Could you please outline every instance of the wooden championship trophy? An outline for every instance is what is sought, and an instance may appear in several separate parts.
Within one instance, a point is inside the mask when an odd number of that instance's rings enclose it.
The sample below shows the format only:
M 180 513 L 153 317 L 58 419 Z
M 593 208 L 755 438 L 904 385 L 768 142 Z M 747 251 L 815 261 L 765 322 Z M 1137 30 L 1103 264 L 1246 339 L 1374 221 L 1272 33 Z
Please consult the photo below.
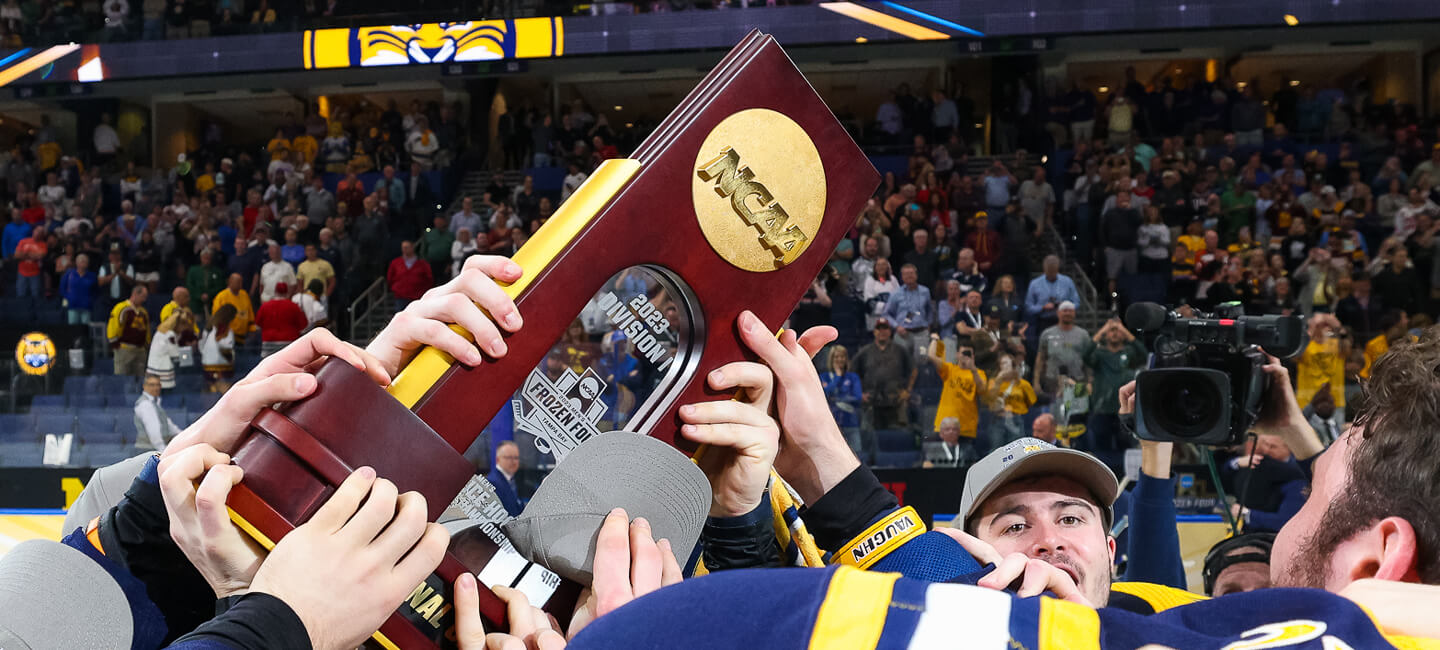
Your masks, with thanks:
M 525 276 L 506 288 L 526 321 L 521 334 L 507 338 L 508 355 L 468 369 L 434 348 L 423 349 L 386 390 L 343 362 L 330 360 L 318 372 L 319 388 L 311 397 L 260 414 L 234 459 L 246 472 L 229 501 L 234 521 L 267 547 L 310 516 L 354 468 L 369 465 L 401 490 L 425 493 L 433 522 L 458 493 L 479 511 L 494 505 L 472 479 L 473 466 L 461 455 L 519 388 L 531 408 L 527 416 L 516 401 L 517 421 L 551 423 L 546 441 L 557 457 L 589 434 L 574 406 L 603 386 L 590 371 L 545 377 L 539 369 L 555 341 L 597 293 L 606 317 L 636 345 L 635 355 L 654 361 L 659 383 L 625 428 L 693 451 L 678 434 L 677 409 L 683 404 L 723 397 L 706 388 L 704 378 L 711 369 L 748 357 L 734 324 L 745 308 L 772 325 L 783 321 L 826 263 L 879 181 L 877 172 L 774 39 L 753 31 L 723 59 L 628 159 L 607 160 L 514 257 Z M 536 567 L 497 569 L 508 542 L 471 529 L 455 538 L 442 565 L 378 631 L 374 640 L 386 647 L 419 648 L 453 645 L 450 588 L 461 571 L 475 572 L 483 584 L 540 585 L 546 609 L 565 621 L 579 587 Z M 607 277 L 638 265 L 667 280 L 670 301 L 688 324 L 689 341 L 669 348 L 650 339 L 670 324 L 642 299 L 627 300 L 601 291 Z M 487 590 L 482 590 L 481 612 L 491 627 L 504 624 L 504 606 Z

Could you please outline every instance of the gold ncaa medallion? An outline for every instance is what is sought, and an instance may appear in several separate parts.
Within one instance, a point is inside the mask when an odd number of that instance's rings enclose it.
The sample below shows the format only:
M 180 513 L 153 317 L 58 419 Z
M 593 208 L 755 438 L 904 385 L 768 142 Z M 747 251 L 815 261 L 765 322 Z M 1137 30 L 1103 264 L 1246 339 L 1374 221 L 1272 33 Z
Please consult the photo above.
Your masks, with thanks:
M 708 242 L 721 257 L 738 268 L 756 272 L 774 271 L 791 263 L 806 249 L 821 223 L 825 211 L 826 178 L 818 150 L 806 132 L 789 117 L 769 109 L 747 109 L 725 118 L 710 132 L 697 154 L 692 185 L 693 204 L 700 226 Z

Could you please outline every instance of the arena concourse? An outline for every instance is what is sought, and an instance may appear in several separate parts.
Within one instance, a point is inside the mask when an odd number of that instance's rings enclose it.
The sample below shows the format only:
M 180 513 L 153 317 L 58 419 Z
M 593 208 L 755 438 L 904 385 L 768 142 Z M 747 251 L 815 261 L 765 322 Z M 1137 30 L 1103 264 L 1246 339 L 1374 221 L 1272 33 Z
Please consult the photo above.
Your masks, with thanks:
M 946 2 L 661 1 L 243 2 L 9 0 L 0 5 L 0 318 L 0 544 L 0 647 L 433 647 L 387 636 L 385 625 L 429 622 L 455 648 L 658 647 L 1434 647 L 1440 592 L 1440 334 L 1440 71 L 1434 6 L 1403 1 L 1175 3 L 1119 8 L 1086 0 L 983 9 Z M 580 192 L 609 177 L 752 28 L 775 37 L 882 179 L 833 251 L 784 321 L 704 323 L 683 277 L 656 265 L 633 266 L 576 291 L 594 291 L 523 383 L 494 384 L 505 406 L 469 416 L 482 431 L 462 454 L 493 503 L 485 515 L 542 575 L 587 587 L 574 614 L 518 576 L 496 589 L 476 566 L 455 580 L 431 577 L 448 542 L 484 526 L 460 496 L 445 513 L 369 468 L 345 468 L 306 511 L 310 522 L 273 541 L 223 503 L 245 484 L 237 445 L 264 407 L 309 397 L 321 358 L 341 359 L 384 387 L 424 363 L 458 363 L 481 375 L 526 335 L 527 314 L 501 289 L 533 271 L 511 261 Z M 1295 317 L 1306 337 L 1294 355 L 1255 361 L 1267 384 L 1253 417 L 1218 446 L 1137 438 L 1135 383 L 1157 353 L 1156 336 L 1124 318 L 1135 303 L 1159 303 L 1173 318 Z M 582 464 L 597 433 L 656 430 L 700 452 L 657 483 L 692 472 L 698 501 L 707 516 L 689 523 L 626 505 L 613 473 Z M 733 327 L 749 356 L 706 377 L 708 394 L 738 397 L 680 407 L 675 423 L 654 418 L 705 330 Z M 586 502 L 580 557 L 516 531 Z M 668 213 L 636 239 L 671 246 Z M 1142 411 L 1196 408 L 1152 401 Z

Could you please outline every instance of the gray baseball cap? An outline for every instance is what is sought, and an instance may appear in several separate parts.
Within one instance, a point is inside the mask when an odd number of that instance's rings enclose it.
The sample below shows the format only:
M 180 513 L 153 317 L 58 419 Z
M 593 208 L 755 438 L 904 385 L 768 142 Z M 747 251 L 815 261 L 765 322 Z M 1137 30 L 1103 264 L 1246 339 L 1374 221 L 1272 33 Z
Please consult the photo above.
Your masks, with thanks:
M 1039 475 L 1056 475 L 1071 478 L 1087 488 L 1098 502 L 1105 516 L 1107 529 L 1113 520 L 1113 504 L 1119 493 L 1119 484 L 1113 472 L 1103 463 L 1088 453 L 1059 447 L 1033 437 L 1025 437 L 998 448 L 971 466 L 967 472 L 961 501 L 959 523 L 964 528 L 986 499 L 1006 484 L 1017 479 Z
M 711 488 L 706 476 L 688 456 L 665 443 L 648 436 L 622 431 L 602 434 L 583 443 L 566 455 L 543 481 L 521 515 L 502 527 L 522 556 L 562 576 L 588 586 L 593 580 L 592 569 L 598 532 L 611 509 L 621 506 L 631 518 L 645 517 L 656 541 L 667 538 L 681 563 L 696 544 L 711 503 Z
M 69 546 L 48 540 L 28 540 L 17 545 L 0 560 L 0 648 L 23 650 L 57 648 L 127 648 L 131 646 L 134 629 L 129 604 L 121 588 L 107 572 L 82 552 Z M 61 614 L 66 612 L 81 616 L 81 620 L 68 620 Z

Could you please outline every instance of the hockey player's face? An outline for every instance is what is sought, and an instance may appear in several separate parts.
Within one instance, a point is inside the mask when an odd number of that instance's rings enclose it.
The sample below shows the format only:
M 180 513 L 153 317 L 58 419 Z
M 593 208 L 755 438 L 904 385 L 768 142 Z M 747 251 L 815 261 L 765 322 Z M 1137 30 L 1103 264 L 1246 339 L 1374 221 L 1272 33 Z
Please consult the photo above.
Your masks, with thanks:
M 1105 526 L 1102 512 L 1087 489 L 1072 479 L 1056 476 L 1016 480 L 1003 487 L 986 500 L 976 521 L 976 537 L 992 546 L 1002 555 L 1020 553 L 1032 558 L 1044 560 L 1068 573 L 1091 602 L 1102 607 L 1108 600 L 1115 545 Z

